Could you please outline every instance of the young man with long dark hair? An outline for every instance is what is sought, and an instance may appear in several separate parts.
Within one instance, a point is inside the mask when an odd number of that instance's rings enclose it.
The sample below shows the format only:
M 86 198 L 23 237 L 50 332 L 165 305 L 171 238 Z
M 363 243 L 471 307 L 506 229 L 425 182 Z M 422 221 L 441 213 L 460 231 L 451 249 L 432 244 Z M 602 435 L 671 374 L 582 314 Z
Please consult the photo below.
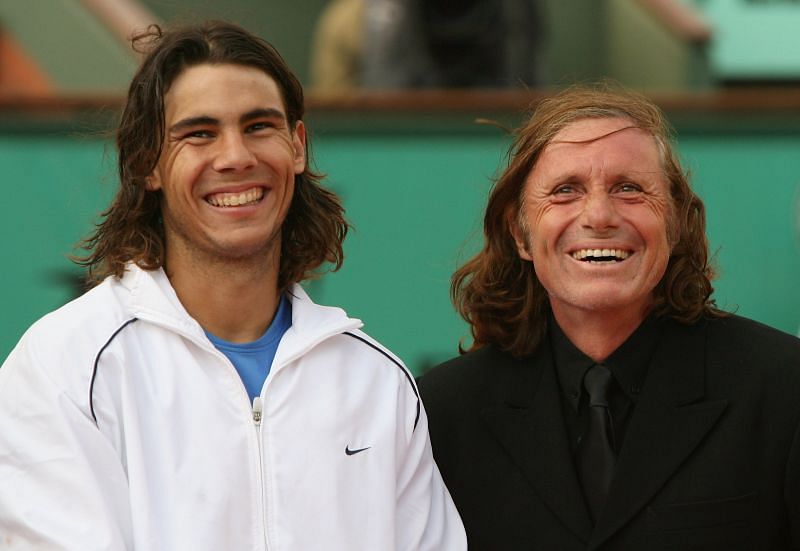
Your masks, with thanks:
M 83 260 L 95 285 L 88 293 L 39 321 L 27 332 L 0 371 L 0 547 L 9 549 L 140 550 L 437 550 L 466 548 L 462 525 L 432 458 L 425 417 L 412 376 L 395 356 L 358 329 L 363 325 L 337 308 L 315 305 L 299 285 L 327 262 L 336 270 L 343 262 L 342 243 L 348 228 L 339 199 L 320 185 L 320 177 L 309 169 L 309 140 L 303 121 L 303 89 L 272 46 L 232 24 L 214 23 L 166 31 L 154 27 L 134 41 L 147 54 L 131 85 L 117 135 L 120 189 L 86 246 Z

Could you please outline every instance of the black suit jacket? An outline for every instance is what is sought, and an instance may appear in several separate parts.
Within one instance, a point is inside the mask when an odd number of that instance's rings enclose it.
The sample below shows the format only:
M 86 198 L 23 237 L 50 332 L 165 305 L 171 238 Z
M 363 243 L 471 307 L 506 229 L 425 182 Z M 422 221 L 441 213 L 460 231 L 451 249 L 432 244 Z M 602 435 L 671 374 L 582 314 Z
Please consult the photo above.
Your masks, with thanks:
M 617 460 L 616 470 L 604 511 L 593 528 L 570 453 L 557 379 L 548 343 L 532 356 L 517 359 L 490 346 L 462 356 L 433 369 L 420 380 L 420 391 L 427 411 L 434 456 L 465 524 L 471 551 L 665 549 L 688 550 L 800 550 L 800 340 L 744 318 L 734 317 L 706 320 L 690 326 L 667 321 Z

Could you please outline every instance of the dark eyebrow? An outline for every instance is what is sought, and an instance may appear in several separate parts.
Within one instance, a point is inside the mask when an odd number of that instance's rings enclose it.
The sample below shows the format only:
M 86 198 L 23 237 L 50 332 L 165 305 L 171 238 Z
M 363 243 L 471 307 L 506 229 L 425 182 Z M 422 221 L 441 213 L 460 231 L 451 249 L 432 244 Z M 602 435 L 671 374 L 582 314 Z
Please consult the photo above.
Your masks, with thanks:
M 200 115 L 202 116 L 192 117 L 183 119 L 170 126 L 169 133 L 178 133 L 189 128 L 200 126 L 218 126 L 221 122 L 213 117 Z M 256 108 L 244 114 L 239 118 L 241 125 L 256 119 L 263 118 L 279 119 L 285 121 L 286 117 L 282 111 L 272 108 Z
M 286 115 L 280 110 L 273 108 L 258 108 L 243 114 L 240 118 L 240 125 L 256 119 L 264 118 L 279 119 L 286 122 Z
M 170 126 L 169 131 L 171 133 L 178 133 L 186 129 L 198 126 L 215 126 L 219 124 L 219 120 L 209 116 L 198 116 L 196 117 L 191 117 L 181 120 Z

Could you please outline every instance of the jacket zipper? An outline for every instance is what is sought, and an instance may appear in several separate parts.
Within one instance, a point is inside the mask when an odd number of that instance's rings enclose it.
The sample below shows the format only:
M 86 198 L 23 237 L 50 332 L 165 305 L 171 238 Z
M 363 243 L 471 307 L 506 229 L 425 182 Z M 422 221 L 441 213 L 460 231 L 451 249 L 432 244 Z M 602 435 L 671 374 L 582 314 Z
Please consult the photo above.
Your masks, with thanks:
M 264 531 L 263 535 L 264 541 L 264 549 L 268 550 L 267 535 L 266 495 L 265 489 L 262 442 L 260 429 L 262 420 L 263 410 L 263 404 L 260 396 L 256 396 L 253 401 L 252 408 L 252 419 L 254 423 L 255 433 L 257 442 L 258 456 L 258 477 L 261 493 L 262 515 L 262 519 Z
M 263 459 L 263 449 L 260 429 L 263 415 L 263 401 L 260 396 L 256 396 L 253 401 L 251 411 L 251 417 L 254 425 L 258 454 L 258 480 L 261 491 L 261 511 L 262 515 L 264 547 L 265 551 L 269 551 L 267 522 L 267 501 Z M 360 325 L 352 323 L 347 323 L 319 335 L 311 342 L 306 342 L 304 347 L 299 350 L 295 350 L 293 354 L 282 360 L 281 364 L 273 363 L 271 370 L 271 374 L 284 365 L 290 363 L 296 359 L 303 356 L 315 346 L 331 337 L 352 329 L 357 329 Z M 218 350 L 207 340 L 198 339 L 196 335 L 168 326 L 167 327 L 173 330 L 204 348 L 219 358 L 238 376 L 235 369 L 226 356 Z M 242 383 L 242 389 L 246 396 L 246 390 Z

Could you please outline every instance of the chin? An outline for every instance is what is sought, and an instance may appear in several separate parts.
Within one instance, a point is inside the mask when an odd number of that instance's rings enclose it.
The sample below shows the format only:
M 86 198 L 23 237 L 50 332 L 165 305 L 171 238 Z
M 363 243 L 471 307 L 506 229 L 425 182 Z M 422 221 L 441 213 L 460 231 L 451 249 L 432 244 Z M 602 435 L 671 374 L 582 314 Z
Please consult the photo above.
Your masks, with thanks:
M 610 289 L 608 293 L 605 293 L 593 286 L 590 293 L 582 292 L 571 294 L 567 294 L 563 300 L 556 295 L 551 296 L 555 301 L 568 308 L 574 308 L 589 313 L 609 313 L 638 309 L 650 300 L 646 297 L 640 297 L 625 293 L 620 293 L 618 289 Z

